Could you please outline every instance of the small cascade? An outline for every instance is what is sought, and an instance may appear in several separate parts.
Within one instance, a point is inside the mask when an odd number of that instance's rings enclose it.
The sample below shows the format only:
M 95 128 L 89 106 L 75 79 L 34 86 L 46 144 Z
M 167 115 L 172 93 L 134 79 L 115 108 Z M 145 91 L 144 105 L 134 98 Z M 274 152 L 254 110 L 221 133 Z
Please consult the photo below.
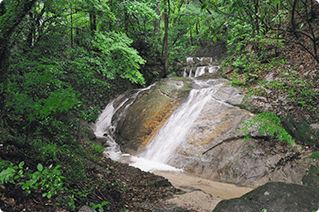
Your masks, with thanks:
M 197 67 L 197 68 L 195 72 L 195 77 L 201 76 L 201 75 L 205 74 L 205 71 L 206 67 L 204 66 L 202 67 Z
M 209 57 L 187 57 L 186 60 L 187 64 L 188 64 L 191 66 L 189 67 L 184 68 L 183 73 L 183 77 L 188 78 L 198 77 L 206 73 L 213 73 L 217 72 L 220 67 L 218 66 L 213 65 L 213 58 Z M 194 64 L 199 64 L 207 64 L 203 66 L 202 65 L 200 66 L 193 67 Z M 194 70 L 194 75 L 193 73 Z
M 125 114 L 125 112 L 134 101 L 140 92 L 151 89 L 155 84 L 153 84 L 147 88 L 136 90 L 136 92 L 129 97 L 125 97 L 124 95 L 121 95 L 117 98 L 109 103 L 100 115 L 95 124 L 93 124 L 92 128 L 94 131 L 95 135 L 99 138 L 105 138 L 107 143 L 110 146 L 105 149 L 104 153 L 113 160 L 119 160 L 122 156 L 123 155 L 118 144 L 116 142 L 114 138 L 113 134 L 115 131 L 116 127 L 116 123 L 115 121 L 113 126 L 112 124 L 112 120 L 115 113 L 121 108 L 125 105 L 125 107 L 123 111 L 118 119 L 122 118 Z M 114 108 L 115 102 L 120 102 L 118 103 L 116 108 Z

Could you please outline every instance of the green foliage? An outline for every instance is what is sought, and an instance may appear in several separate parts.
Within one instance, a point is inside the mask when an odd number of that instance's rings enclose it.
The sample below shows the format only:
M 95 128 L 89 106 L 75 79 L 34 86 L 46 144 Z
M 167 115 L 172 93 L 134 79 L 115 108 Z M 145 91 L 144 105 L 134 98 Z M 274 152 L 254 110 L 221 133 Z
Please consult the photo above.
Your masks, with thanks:
M 94 210 L 98 208 L 99 212 L 104 212 L 103 206 L 107 205 L 109 202 L 107 201 L 106 201 L 102 202 L 103 203 L 93 205 L 92 207 Z M 110 210 L 110 206 L 109 207 L 108 205 L 107 210 Z
M 40 164 L 38 164 L 37 169 L 37 171 L 31 174 L 30 172 L 29 176 L 31 179 L 24 183 L 22 181 L 22 189 L 26 190 L 26 192 L 31 193 L 31 189 L 35 189 L 41 188 L 42 192 L 42 197 L 45 197 L 50 198 L 59 191 L 65 190 L 64 189 L 62 180 L 66 178 L 62 176 L 60 170 L 58 169 L 62 166 L 59 165 L 54 168 L 53 169 L 51 164 L 49 167 L 44 167 Z
M 87 178 L 84 167 L 83 162 L 79 159 L 73 158 L 73 160 L 68 162 L 69 163 L 69 167 L 68 168 L 65 172 L 66 179 L 71 182 L 76 182 L 86 180 Z
M 80 154 L 79 145 L 80 136 L 78 131 L 79 118 L 90 122 L 95 120 L 99 112 L 96 104 L 93 108 L 93 101 L 99 92 L 103 93 L 110 86 L 112 81 L 121 77 L 136 83 L 144 84 L 144 79 L 139 71 L 140 65 L 145 62 L 131 46 L 133 41 L 124 34 L 97 30 L 95 34 L 90 32 L 90 19 L 89 14 L 96 14 L 98 23 L 104 19 L 115 21 L 115 15 L 110 13 L 107 0 L 99 3 L 95 1 L 70 1 L 60 0 L 55 2 L 43 1 L 31 10 L 29 15 L 18 25 L 12 40 L 15 48 L 11 49 L 10 65 L 8 78 L 10 79 L 6 90 L 5 109 L 0 111 L 1 121 L 1 131 L 6 133 L 1 134 L 1 141 L 6 143 L 10 141 L 20 149 L 19 151 L 26 153 L 39 162 L 46 165 L 53 163 L 68 163 L 66 159 L 73 158 L 75 154 Z M 81 175 L 70 179 L 85 178 L 83 164 L 77 164 L 74 169 Z M 71 21 L 70 12 L 77 10 L 72 16 L 72 23 L 74 27 L 70 32 Z M 75 171 L 70 170 L 70 176 Z M 73 38 L 69 38 L 72 32 Z
M 312 110 L 313 112 L 317 113 L 318 109 L 319 92 L 315 89 L 313 85 L 307 81 L 301 78 L 299 78 L 296 72 L 288 72 L 285 74 L 281 74 L 281 76 L 284 80 L 280 81 L 282 82 L 273 81 L 265 83 L 265 87 L 266 86 L 270 88 L 275 88 L 279 90 L 279 92 L 284 92 L 288 94 L 288 98 L 287 99 L 293 102 L 296 102 L 300 107 L 304 107 L 308 110 Z
M 302 181 L 303 185 L 304 185 L 310 188 L 314 189 L 318 191 L 319 189 L 319 178 L 318 173 L 319 175 L 319 171 L 316 165 L 311 165 L 306 173 L 307 174 L 303 176 Z
M 311 158 L 316 159 L 318 159 L 319 157 L 319 152 L 314 152 L 311 156 Z
M 4 169 L 0 172 L 0 184 L 12 183 L 15 184 L 15 180 L 21 177 L 24 177 L 22 168 L 23 170 L 24 161 L 23 161 L 17 166 L 15 166 L 11 163 L 7 161 L 2 161 L 1 165 L 3 169 L 5 166 L 6 167 L 8 168 L 4 170 Z M 17 172 L 18 170 L 18 174 Z
M 15 175 L 15 169 L 12 167 L 8 167 L 8 168 L 0 172 L 0 184 L 9 183 L 7 182 L 13 183 L 14 181 L 13 182 L 13 178 Z
M 5 170 L 1 171 L 0 176 L 0 184 L 11 183 L 15 183 L 15 179 L 16 180 L 24 178 L 27 181 L 20 181 L 19 183 L 24 191 L 25 189 L 27 193 L 31 193 L 31 190 L 35 190 L 40 189 L 42 192 L 42 196 L 45 197 L 50 198 L 59 191 L 65 190 L 64 189 L 62 180 L 65 179 L 61 174 L 59 169 L 61 166 L 59 165 L 54 168 L 53 169 L 51 164 L 49 167 L 45 167 L 41 164 L 37 164 L 37 171 L 33 172 L 27 169 L 26 173 L 23 168 L 24 164 L 23 160 L 17 167 L 12 165 Z
M 100 49 L 103 53 L 99 58 L 104 62 L 98 62 L 101 71 L 103 75 L 107 75 L 108 78 L 114 79 L 116 73 L 120 72 L 119 73 L 122 78 L 128 79 L 134 83 L 139 83 L 143 85 L 145 82 L 143 77 L 138 70 L 139 68 L 139 64 L 143 64 L 146 62 L 138 54 L 136 50 L 128 46 L 133 42 L 125 34 L 112 32 L 105 33 L 97 31 L 95 34 L 96 42 L 94 45 Z
M 295 145 L 295 141 L 294 140 L 281 125 L 281 121 L 279 117 L 278 118 L 275 114 L 268 112 L 264 112 L 266 113 L 261 113 L 249 120 L 243 123 L 245 127 L 243 128 L 242 129 L 246 136 L 250 136 L 249 135 L 248 129 L 254 126 L 254 125 L 258 125 L 258 129 L 261 133 L 263 135 L 269 135 L 272 137 L 276 136 L 279 140 L 281 142 L 285 141 L 289 144 L 291 145 Z
M 102 154 L 103 153 L 105 148 L 100 144 L 92 142 L 88 142 L 90 145 L 93 151 L 94 151 L 99 154 Z
M 158 19 L 160 18 L 158 14 L 155 11 L 153 7 L 153 5 L 156 3 L 153 1 L 148 1 L 144 0 L 142 1 L 138 1 L 134 0 L 136 1 L 125 1 L 121 4 L 128 10 L 126 11 L 130 14 L 137 14 L 142 17 L 146 19 L 146 18 L 150 20 L 154 19 Z

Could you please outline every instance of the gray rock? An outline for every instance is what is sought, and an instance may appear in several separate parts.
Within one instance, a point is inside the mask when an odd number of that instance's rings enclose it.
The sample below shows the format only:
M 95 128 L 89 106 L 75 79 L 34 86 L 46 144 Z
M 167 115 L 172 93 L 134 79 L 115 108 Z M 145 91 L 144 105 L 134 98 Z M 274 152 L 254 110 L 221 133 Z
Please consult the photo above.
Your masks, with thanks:
M 273 72 L 268 73 L 265 77 L 265 79 L 268 83 L 269 82 L 273 81 Z
M 156 205 L 149 203 L 145 202 L 143 203 L 134 203 L 135 206 L 148 210 L 151 210 L 153 212 L 183 212 L 184 210 L 180 207 L 172 205 L 160 205 L 160 207 L 156 206 Z
M 96 135 L 95 135 L 93 130 L 90 128 L 86 129 L 88 130 L 88 134 L 87 132 L 89 140 L 93 140 L 96 139 Z
M 300 212 L 305 211 L 309 212 L 313 211 L 317 211 L 319 207 L 319 193 L 312 189 L 299 185 L 295 184 L 291 184 L 276 182 L 272 182 L 259 187 L 248 193 L 239 198 L 221 201 L 215 208 L 212 212 L 227 212 L 231 211 L 242 212 L 254 212 L 258 211 L 277 212 Z
M 246 130 L 254 139 L 248 140 L 244 140 L 245 135 L 241 129 L 243 127 L 242 122 L 247 121 L 255 115 L 234 105 L 240 104 L 244 96 L 239 90 L 229 85 L 223 84 L 212 96 L 212 100 L 206 103 L 199 116 L 194 122 L 183 144 L 178 147 L 177 151 L 168 164 L 189 171 L 206 178 L 229 183 L 234 183 L 239 185 L 256 187 L 269 181 L 285 181 L 293 183 L 300 183 L 306 168 L 305 164 L 301 162 L 299 163 L 293 160 L 280 165 L 280 161 L 285 161 L 289 159 L 284 153 L 271 154 L 270 150 L 264 140 L 268 137 L 261 134 L 256 125 Z
M 224 79 L 209 80 L 201 81 L 192 87 L 198 86 L 206 88 L 212 85 L 216 85 L 216 90 L 209 92 L 210 98 L 204 103 L 199 115 L 191 124 L 191 126 L 182 142 L 177 148 L 172 156 L 168 160 L 168 164 L 194 173 L 202 177 L 218 181 L 230 183 L 234 183 L 238 185 L 256 187 L 270 181 L 284 181 L 292 183 L 300 183 L 307 167 L 306 161 L 298 160 L 298 155 L 286 155 L 282 152 L 271 152 L 273 148 L 271 143 L 267 143 L 268 137 L 259 132 L 257 124 L 245 130 L 254 138 L 250 140 L 244 140 L 245 134 L 242 130 L 243 122 L 252 118 L 255 114 L 235 106 L 242 103 L 244 95 L 240 90 L 231 86 L 229 81 Z M 169 78 L 160 82 L 149 95 L 133 104 L 126 115 L 122 125 L 118 127 L 118 137 L 115 139 L 121 144 L 123 149 L 127 152 L 135 154 L 137 150 L 147 144 L 161 126 L 163 126 L 167 119 L 163 118 L 168 116 L 179 103 L 185 101 L 187 96 L 185 95 L 183 100 L 174 96 L 184 97 L 180 94 L 182 82 L 171 82 Z M 183 87 L 187 87 L 186 81 Z
M 85 135 L 85 136 L 88 140 L 92 140 L 96 139 L 96 135 L 95 135 L 93 130 L 89 124 L 85 121 L 83 120 L 79 120 L 80 124 L 80 133 Z
M 95 139 L 95 143 L 99 144 L 105 147 L 109 146 L 108 145 L 107 142 L 107 138 L 103 137 L 100 137 Z
M 310 124 L 310 127 L 315 130 L 319 130 L 319 124 Z
M 97 211 L 88 206 L 84 206 L 80 208 L 78 212 L 95 212 Z
M 155 187 L 168 187 L 173 185 L 167 180 L 169 179 L 162 179 L 164 180 L 159 180 L 155 181 Z

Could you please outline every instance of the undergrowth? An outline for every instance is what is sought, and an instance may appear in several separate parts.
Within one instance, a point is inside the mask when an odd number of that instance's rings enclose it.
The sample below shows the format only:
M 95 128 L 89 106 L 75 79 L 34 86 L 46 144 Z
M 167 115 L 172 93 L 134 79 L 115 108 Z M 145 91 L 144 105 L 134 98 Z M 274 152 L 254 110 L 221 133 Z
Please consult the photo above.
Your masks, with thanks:
M 289 45 L 289 40 L 283 37 L 276 37 L 279 39 L 275 39 L 271 31 L 269 34 L 260 36 L 246 35 L 241 38 L 236 36 L 228 42 L 228 47 L 230 56 L 222 62 L 223 71 L 228 79 L 231 80 L 233 86 L 241 87 L 246 91 L 248 97 L 258 96 L 263 98 L 267 103 L 272 104 L 270 108 L 266 109 L 256 106 L 252 106 L 260 113 L 249 121 L 245 123 L 244 132 L 248 135 L 248 128 L 257 124 L 262 134 L 278 137 L 278 141 L 285 141 L 291 145 L 295 145 L 295 140 L 304 145 L 315 145 L 319 143 L 318 137 L 318 133 L 310 127 L 310 121 L 315 124 L 319 120 L 315 118 L 309 119 L 312 117 L 318 117 L 319 99 L 319 89 L 318 84 L 319 74 L 311 69 L 304 70 L 305 62 L 311 62 L 311 57 L 308 61 L 306 56 L 292 45 Z M 299 61 L 293 61 L 293 58 L 299 58 Z M 298 113 L 293 117 L 290 116 L 294 113 Z M 245 29 L 239 28 L 237 29 L 242 31 Z

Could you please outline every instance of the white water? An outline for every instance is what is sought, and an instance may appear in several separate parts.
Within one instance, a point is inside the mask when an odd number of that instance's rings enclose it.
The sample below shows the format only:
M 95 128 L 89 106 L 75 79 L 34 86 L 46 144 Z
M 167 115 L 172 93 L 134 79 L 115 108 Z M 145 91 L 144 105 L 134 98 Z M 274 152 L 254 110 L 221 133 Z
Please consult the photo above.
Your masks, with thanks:
M 153 140 L 147 145 L 144 152 L 139 155 L 141 157 L 149 160 L 163 163 L 167 163 L 173 155 L 179 145 L 181 145 L 185 139 L 192 125 L 195 120 L 199 115 L 206 103 L 212 98 L 211 94 L 213 94 L 221 84 L 217 85 L 206 88 L 196 89 L 192 89 L 186 102 L 179 106 L 166 122 L 155 136 Z
M 125 99 L 119 107 L 115 109 L 113 106 L 114 101 L 108 104 L 102 113 L 99 117 L 94 125 L 95 125 L 95 127 L 94 132 L 97 137 L 103 137 L 107 139 L 107 144 L 110 146 L 105 149 L 104 153 L 113 160 L 118 160 L 122 155 L 122 153 L 118 145 L 110 134 L 110 132 L 112 133 L 114 132 L 114 128 L 111 124 L 112 118 L 115 113 L 128 99 Z
M 120 160 L 123 155 L 118 144 L 117 144 L 112 135 L 115 131 L 116 126 L 112 126 L 112 118 L 113 116 L 117 111 L 119 109 L 129 100 L 129 98 L 125 98 L 125 100 L 121 102 L 117 108 L 113 108 L 115 107 L 113 105 L 115 101 L 123 98 L 122 94 L 121 96 L 120 96 L 116 99 L 110 102 L 103 111 L 100 115 L 95 124 L 93 124 L 92 128 L 94 131 L 95 135 L 99 138 L 106 138 L 106 142 L 110 146 L 105 149 L 104 154 L 106 155 L 113 160 Z M 149 89 L 155 85 L 156 84 L 153 84 L 148 87 L 140 90 L 134 94 L 131 98 L 136 98 L 141 91 L 149 90 Z M 130 105 L 134 103 L 134 101 L 133 101 L 125 107 L 127 109 Z
M 128 154 L 122 154 L 118 145 L 113 138 L 111 134 L 115 131 L 115 127 L 111 125 L 112 117 L 119 108 L 129 100 L 125 99 L 116 109 L 113 105 L 114 100 L 105 108 L 95 124 L 95 133 L 97 137 L 102 137 L 107 138 L 107 142 L 109 146 L 105 151 L 105 154 L 113 160 L 124 161 L 130 163 L 130 165 L 145 171 L 183 171 L 167 164 L 179 146 L 182 145 L 193 123 L 199 115 L 205 104 L 213 98 L 211 94 L 215 93 L 222 84 L 213 85 L 210 82 L 215 80 L 205 81 L 193 80 L 196 84 L 197 89 L 192 89 L 186 101 L 179 106 L 173 113 L 155 136 L 145 148 L 143 152 L 136 156 L 132 156 Z M 136 97 L 138 93 L 134 95 Z
M 134 163 L 130 164 L 135 167 L 139 168 L 143 170 L 164 170 L 162 169 L 158 169 L 157 166 L 153 167 L 148 163 L 144 163 L 144 160 L 151 161 L 156 165 L 161 164 L 167 164 L 179 146 L 182 145 L 193 123 L 201 112 L 206 103 L 212 99 L 212 94 L 215 93 L 222 84 L 218 84 L 213 86 L 206 82 L 196 80 L 194 81 L 200 89 L 192 89 L 186 101 L 176 109 L 159 131 L 155 136 L 148 144 L 145 148 L 145 150 L 136 157 L 130 160 Z
M 148 143 L 143 152 L 136 156 L 132 156 L 128 154 L 122 154 L 119 145 L 117 144 L 112 136 L 115 130 L 116 126 L 112 126 L 112 118 L 116 111 L 124 105 L 130 99 L 126 98 L 117 108 L 114 108 L 113 103 L 124 97 L 120 96 L 117 100 L 113 101 L 107 106 L 99 117 L 93 128 L 97 137 L 105 137 L 109 146 L 104 153 L 113 160 L 117 160 L 129 163 L 130 165 L 145 171 L 183 171 L 167 164 L 179 146 L 182 145 L 193 123 L 199 115 L 206 103 L 212 99 L 212 94 L 215 93 L 222 84 L 213 85 L 210 82 L 215 80 L 201 81 L 193 79 L 196 84 L 196 89 L 192 89 L 186 101 L 177 108 L 162 127 L 152 140 Z M 198 67 L 194 75 L 196 77 L 205 73 L 205 67 Z M 212 72 L 220 67 L 209 66 L 207 71 Z M 153 85 L 139 91 L 131 98 L 136 98 L 139 92 L 151 88 Z M 187 58 L 187 62 L 193 62 L 191 58 Z M 192 72 L 191 70 L 188 77 L 192 77 Z M 125 107 L 128 108 L 134 101 L 133 101 Z M 206 58 L 197 58 L 201 60 Z
M 130 163 L 134 163 L 130 165 L 139 168 L 144 171 L 156 171 L 154 170 L 163 171 L 183 171 L 181 170 L 163 163 L 158 162 L 149 160 L 138 156 L 132 156 L 128 154 L 123 154 L 120 149 L 119 145 L 118 145 L 113 137 L 113 133 L 115 132 L 115 126 L 112 126 L 112 116 L 130 99 L 125 98 L 117 108 L 114 108 L 114 102 L 118 101 L 118 100 L 123 98 L 123 96 L 120 96 L 116 99 L 109 103 L 100 115 L 95 124 L 93 124 L 92 128 L 95 134 L 98 138 L 106 138 L 106 142 L 110 146 L 105 149 L 104 154 L 110 158 L 115 161 L 121 161 Z M 130 98 L 136 98 L 141 91 L 147 90 L 156 84 L 154 84 L 146 88 L 140 90 Z M 124 108 L 128 108 L 135 101 L 133 101 Z
M 218 66 L 200 66 L 195 69 L 194 77 L 193 74 L 193 68 L 190 68 L 189 75 L 187 72 L 187 68 L 184 68 L 183 77 L 187 78 L 187 77 L 189 78 L 198 77 L 206 73 L 206 68 L 208 71 L 208 73 L 216 73 L 220 67 Z
M 208 66 L 202 66 L 196 67 L 194 75 L 193 74 L 193 68 L 190 68 L 189 73 L 187 73 L 187 68 L 184 68 L 183 77 L 188 78 L 198 77 L 206 73 L 206 69 L 208 72 L 209 73 L 213 73 L 217 72 L 220 67 L 218 66 L 212 66 L 213 58 L 207 57 L 196 57 L 198 61 L 209 61 Z M 195 62 L 193 57 L 187 57 L 186 60 L 186 62 L 190 64 L 194 64 Z M 217 59 L 214 60 L 217 61 Z

